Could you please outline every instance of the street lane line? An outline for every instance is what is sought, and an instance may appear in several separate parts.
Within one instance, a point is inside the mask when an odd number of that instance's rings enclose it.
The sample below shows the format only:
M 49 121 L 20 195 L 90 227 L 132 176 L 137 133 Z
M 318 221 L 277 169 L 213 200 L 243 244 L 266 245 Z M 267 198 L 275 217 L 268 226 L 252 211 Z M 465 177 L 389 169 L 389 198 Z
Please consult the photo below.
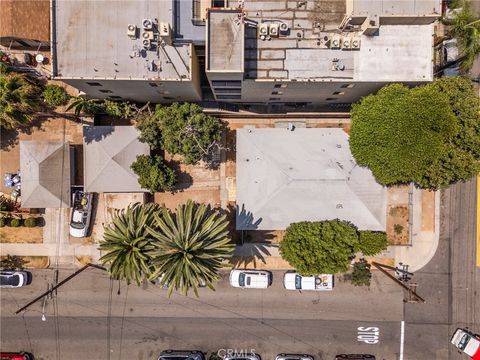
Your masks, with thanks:
M 476 266 L 480 268 L 480 175 L 478 175 L 476 181 L 477 179 L 476 196 L 476 247 Z
M 405 322 L 403 321 L 401 321 L 401 328 L 400 349 L 399 360 L 403 360 L 404 346 L 404 336 Z

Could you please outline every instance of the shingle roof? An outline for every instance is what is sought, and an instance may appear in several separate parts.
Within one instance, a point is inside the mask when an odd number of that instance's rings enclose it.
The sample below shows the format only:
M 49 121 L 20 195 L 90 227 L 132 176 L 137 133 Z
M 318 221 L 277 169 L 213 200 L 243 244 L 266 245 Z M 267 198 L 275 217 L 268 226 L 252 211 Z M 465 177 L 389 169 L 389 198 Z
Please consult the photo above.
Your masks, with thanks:
M 150 153 L 148 145 L 140 142 L 138 139 L 139 133 L 133 126 L 85 126 L 83 130 L 84 136 L 84 179 L 86 191 L 95 192 L 141 192 L 145 191 L 138 183 L 137 177 L 134 172 L 130 169 L 130 165 L 135 161 L 137 155 L 146 154 Z
M 290 223 L 302 221 L 317 221 L 337 218 L 350 221 L 360 229 L 385 230 L 386 206 L 386 189 L 377 183 L 368 169 L 357 166 L 349 150 L 348 135 L 341 129 L 326 129 L 298 128 L 293 131 L 282 129 L 244 129 L 237 129 L 237 153 L 236 157 L 237 169 L 237 230 L 284 230 Z
M 20 153 L 21 191 L 22 207 L 31 208 L 63 208 L 70 207 L 70 189 L 71 183 L 69 143 L 60 141 L 20 141 Z

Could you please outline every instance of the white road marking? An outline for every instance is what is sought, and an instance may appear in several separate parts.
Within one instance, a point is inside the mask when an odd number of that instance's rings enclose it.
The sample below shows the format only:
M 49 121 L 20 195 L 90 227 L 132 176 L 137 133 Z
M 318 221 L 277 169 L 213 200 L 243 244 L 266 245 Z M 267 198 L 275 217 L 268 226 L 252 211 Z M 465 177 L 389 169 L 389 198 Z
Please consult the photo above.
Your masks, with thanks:
M 404 348 L 404 336 L 405 322 L 403 321 L 401 321 L 401 328 L 400 349 L 399 360 L 403 360 Z
M 358 332 L 357 337 L 357 341 L 366 343 L 367 344 L 376 344 L 379 342 L 379 338 L 380 332 L 378 327 L 358 327 L 357 330 Z

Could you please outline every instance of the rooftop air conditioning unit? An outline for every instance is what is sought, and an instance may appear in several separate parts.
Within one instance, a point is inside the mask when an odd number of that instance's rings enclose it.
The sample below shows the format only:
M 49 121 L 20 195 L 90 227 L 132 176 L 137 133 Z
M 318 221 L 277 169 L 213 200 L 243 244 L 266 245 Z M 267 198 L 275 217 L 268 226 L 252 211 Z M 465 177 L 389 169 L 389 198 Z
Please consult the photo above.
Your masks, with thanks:
M 142 25 L 144 30 L 153 30 L 153 20 L 151 19 L 143 19 L 142 21 Z
M 336 34 L 332 36 L 330 40 L 330 48 L 335 49 L 339 49 L 341 44 L 341 36 Z
M 142 39 L 145 40 L 145 39 L 150 40 L 154 40 L 154 32 L 152 31 L 145 31 L 143 32 L 142 33 Z
M 148 50 L 151 49 L 152 45 L 152 44 L 151 40 L 147 39 L 143 39 L 142 42 L 143 48 Z
M 172 41 L 171 30 L 170 24 L 167 22 L 161 22 L 159 28 L 159 35 L 161 40 L 163 40 L 166 44 L 170 45 Z
M 268 34 L 272 37 L 278 37 L 279 35 L 279 24 L 275 23 L 271 23 L 269 26 L 269 30 Z
M 269 33 L 269 27 L 267 23 L 261 23 L 258 28 L 258 35 L 261 36 L 267 36 Z
M 351 47 L 351 37 L 349 36 L 345 36 L 343 37 L 342 38 L 342 49 L 350 49 Z
M 351 48 L 354 49 L 360 49 L 360 45 L 361 41 L 359 37 L 356 36 L 352 38 L 351 44 Z
M 136 25 L 132 24 L 128 24 L 127 29 L 127 34 L 130 38 L 135 39 L 136 39 L 137 35 L 137 29 Z
M 288 24 L 286 23 L 280 23 L 279 27 L 281 32 L 288 32 L 289 28 Z

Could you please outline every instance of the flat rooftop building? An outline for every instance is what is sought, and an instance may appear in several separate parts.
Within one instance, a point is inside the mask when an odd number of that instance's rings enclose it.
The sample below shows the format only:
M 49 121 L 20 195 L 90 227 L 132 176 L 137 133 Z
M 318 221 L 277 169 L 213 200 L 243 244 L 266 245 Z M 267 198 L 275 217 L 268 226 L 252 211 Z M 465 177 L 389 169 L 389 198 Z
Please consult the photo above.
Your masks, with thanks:
M 302 1 L 292 2 L 243 0 L 243 7 L 234 9 L 210 9 L 207 18 L 206 56 L 208 60 L 206 72 L 217 99 L 236 102 L 257 103 L 288 103 L 307 102 L 327 105 L 332 104 L 351 103 L 389 83 L 402 82 L 412 86 L 433 81 L 433 22 L 440 14 L 440 0 L 427 0 L 420 3 L 414 0 L 398 1 L 342 0 Z M 233 7 L 239 4 L 235 1 L 229 1 L 228 5 Z M 235 73 L 229 68 L 235 63 Z M 243 42 L 237 38 L 244 34 Z
M 143 102 L 149 101 L 153 102 L 192 101 L 200 100 L 199 69 L 194 47 L 192 43 L 176 43 L 172 25 L 174 21 L 174 1 L 156 1 L 152 0 L 134 1 L 106 1 L 60 0 L 55 2 L 55 15 L 53 24 L 54 42 L 54 77 L 63 81 L 96 98 L 128 99 Z

